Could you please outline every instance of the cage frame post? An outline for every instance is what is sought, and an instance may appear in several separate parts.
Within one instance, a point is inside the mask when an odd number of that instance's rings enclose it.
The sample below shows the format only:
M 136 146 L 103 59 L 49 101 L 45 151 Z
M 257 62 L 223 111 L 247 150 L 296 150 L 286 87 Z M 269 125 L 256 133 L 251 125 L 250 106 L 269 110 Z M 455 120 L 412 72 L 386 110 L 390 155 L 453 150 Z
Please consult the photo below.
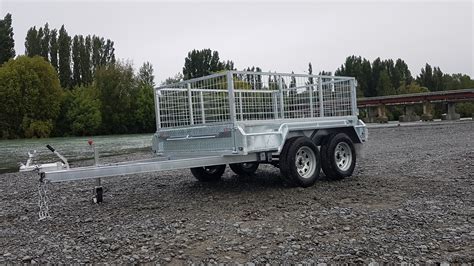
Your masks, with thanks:
M 310 112 L 310 116 L 311 118 L 315 117 L 314 114 L 313 97 L 313 87 L 311 84 L 308 88 L 309 92 L 309 98 Z
M 228 95 L 229 103 L 229 108 L 230 120 L 234 127 L 236 126 L 237 117 L 236 116 L 236 107 L 235 102 L 234 87 L 234 83 L 233 78 L 234 72 L 232 71 L 228 71 L 226 76 L 227 82 Z
M 278 87 L 280 99 L 280 119 L 284 119 L 285 115 L 284 114 L 284 100 L 282 78 L 280 74 L 278 77 Z
M 355 78 L 354 78 L 350 80 L 351 86 L 351 101 L 352 111 L 352 115 L 358 115 L 357 109 L 357 105 L 356 98 L 357 98 L 356 91 L 356 82 Z
M 158 96 L 159 92 L 157 89 L 154 89 L 154 97 L 155 109 L 156 127 L 157 130 L 161 128 L 161 122 L 160 107 L 159 94 Z
M 319 107 L 320 113 L 319 117 L 324 117 L 324 113 L 323 98 L 324 94 L 323 96 L 322 78 L 320 77 L 318 77 L 318 87 L 319 103 Z
M 277 91 L 272 93 L 272 97 L 273 113 L 274 119 L 278 119 L 278 98 L 279 92 Z
M 201 114 L 202 120 L 202 124 L 205 124 L 206 123 L 205 116 L 204 102 L 203 93 L 202 91 L 199 91 L 200 102 Z
M 194 125 L 194 118 L 192 102 L 192 96 L 191 87 L 191 83 L 187 83 L 187 90 L 188 102 L 188 106 L 190 122 L 191 125 Z

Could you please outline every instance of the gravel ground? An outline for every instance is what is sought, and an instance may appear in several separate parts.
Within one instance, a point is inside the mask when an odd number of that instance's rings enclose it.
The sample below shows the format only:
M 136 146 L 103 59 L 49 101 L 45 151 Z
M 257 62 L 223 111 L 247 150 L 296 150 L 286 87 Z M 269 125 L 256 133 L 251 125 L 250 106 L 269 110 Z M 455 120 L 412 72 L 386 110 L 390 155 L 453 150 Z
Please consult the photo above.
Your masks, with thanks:
M 124 263 L 153 262 L 178 264 L 190 262 L 287 263 L 340 262 L 412 262 L 474 262 L 474 198 L 473 194 L 474 150 L 474 121 L 370 129 L 370 139 L 365 148 L 365 158 L 359 158 L 354 175 L 341 181 L 328 181 L 323 178 L 312 187 L 304 189 L 288 187 L 279 178 L 279 170 L 271 166 L 261 166 L 256 176 L 247 180 L 241 180 L 227 169 L 222 182 L 211 184 L 197 182 L 187 170 L 137 175 L 104 179 L 105 202 L 99 205 L 91 204 L 91 190 L 95 181 L 87 181 L 53 184 L 51 188 L 52 203 L 52 220 L 38 221 L 37 210 L 37 177 L 33 174 L 7 173 L 0 176 L 0 262 Z M 111 160 L 146 158 L 146 152 L 106 159 Z

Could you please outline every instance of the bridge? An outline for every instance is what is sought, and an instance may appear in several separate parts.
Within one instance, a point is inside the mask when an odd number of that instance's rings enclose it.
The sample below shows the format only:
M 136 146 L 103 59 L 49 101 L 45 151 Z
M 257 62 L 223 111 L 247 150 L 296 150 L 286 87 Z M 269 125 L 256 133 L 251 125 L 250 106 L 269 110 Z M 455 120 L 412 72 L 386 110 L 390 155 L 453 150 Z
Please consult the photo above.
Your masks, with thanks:
M 423 113 L 421 117 L 421 120 L 428 121 L 433 119 L 431 103 L 442 102 L 447 103 L 447 113 L 441 118 L 448 120 L 456 120 L 460 118 L 460 115 L 455 112 L 455 103 L 459 102 L 474 101 L 474 89 L 464 89 L 460 90 L 443 91 L 420 93 L 395 95 L 363 98 L 359 98 L 357 101 L 359 109 L 366 109 L 366 115 L 365 120 L 368 122 L 377 122 L 386 123 L 388 120 L 386 113 L 386 106 L 395 105 L 405 105 L 405 113 L 400 117 L 399 121 L 404 122 L 419 121 L 420 117 L 413 110 L 414 105 L 419 104 L 423 104 Z M 377 113 L 372 112 L 375 108 Z

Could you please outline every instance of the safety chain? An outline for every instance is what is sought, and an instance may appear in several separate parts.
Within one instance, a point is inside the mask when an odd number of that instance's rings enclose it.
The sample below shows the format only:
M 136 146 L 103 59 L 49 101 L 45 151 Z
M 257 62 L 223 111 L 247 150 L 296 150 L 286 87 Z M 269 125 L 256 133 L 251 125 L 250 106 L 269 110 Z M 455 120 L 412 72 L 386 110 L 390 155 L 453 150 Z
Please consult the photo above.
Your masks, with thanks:
M 44 180 L 44 173 L 41 173 L 41 177 L 39 181 L 38 188 L 38 193 L 39 197 L 38 199 L 39 213 L 38 213 L 40 221 L 49 218 L 51 218 L 49 211 L 50 211 L 50 207 L 49 188 L 49 182 Z

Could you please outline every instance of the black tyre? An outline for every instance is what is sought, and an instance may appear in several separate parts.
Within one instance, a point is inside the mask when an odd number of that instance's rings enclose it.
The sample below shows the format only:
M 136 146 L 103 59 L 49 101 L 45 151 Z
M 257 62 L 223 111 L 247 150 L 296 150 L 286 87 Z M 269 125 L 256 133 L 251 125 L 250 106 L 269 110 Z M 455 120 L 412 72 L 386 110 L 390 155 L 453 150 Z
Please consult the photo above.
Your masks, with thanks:
M 190 170 L 194 177 L 200 181 L 205 182 L 212 182 L 219 181 L 225 171 L 226 165 L 217 165 L 215 166 L 210 166 L 191 168 Z
M 288 155 L 288 151 L 291 146 L 295 140 L 299 138 L 300 137 L 294 137 L 286 140 L 281 152 L 280 151 L 279 160 L 279 167 L 282 179 L 287 183 L 292 184 L 292 180 L 289 177 L 289 173 L 288 175 L 289 169 L 287 159 Z
M 303 187 L 308 187 L 314 184 L 319 177 L 321 167 L 319 150 L 313 142 L 308 137 L 297 137 L 291 144 L 286 152 L 286 158 L 284 162 L 286 166 L 282 165 L 284 169 L 288 171 L 287 176 L 293 184 Z
M 321 156 L 322 168 L 325 174 L 328 178 L 336 180 L 351 176 L 354 170 L 356 163 L 356 154 L 354 146 L 352 141 L 346 134 L 342 133 L 329 135 L 324 141 L 321 146 Z
M 232 171 L 236 174 L 240 176 L 250 176 L 254 174 L 258 168 L 259 167 L 259 163 L 257 162 L 245 162 L 247 163 L 243 163 L 229 164 L 229 165 Z

